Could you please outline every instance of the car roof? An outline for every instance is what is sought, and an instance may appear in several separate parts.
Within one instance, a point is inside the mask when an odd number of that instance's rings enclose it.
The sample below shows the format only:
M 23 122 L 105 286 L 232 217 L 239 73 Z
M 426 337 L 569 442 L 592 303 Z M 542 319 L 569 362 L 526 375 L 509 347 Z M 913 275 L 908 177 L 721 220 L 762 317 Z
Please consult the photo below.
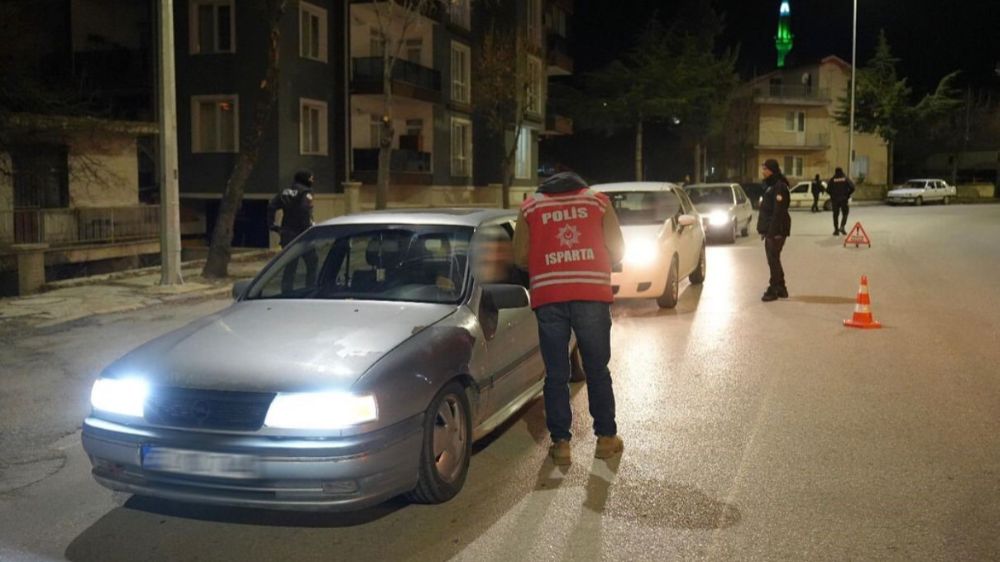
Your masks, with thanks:
M 739 186 L 734 182 L 722 182 L 718 183 L 707 183 L 689 184 L 684 186 L 684 189 L 716 188 L 719 187 L 728 187 Z
M 945 180 L 938 178 L 915 178 L 906 180 L 908 182 L 915 182 L 924 181 L 922 182 L 931 181 L 941 181 L 943 182 Z
M 589 186 L 593 189 L 602 192 L 615 192 L 648 191 L 652 192 L 661 191 L 669 191 L 681 189 L 679 185 L 668 182 L 619 182 L 615 183 L 596 184 Z
M 514 220 L 517 216 L 517 209 L 467 208 L 419 208 L 415 209 L 392 209 L 364 212 L 336 217 L 323 222 L 323 226 L 334 225 L 373 224 L 371 223 L 387 224 L 446 225 L 475 227 L 492 220 L 508 218 Z

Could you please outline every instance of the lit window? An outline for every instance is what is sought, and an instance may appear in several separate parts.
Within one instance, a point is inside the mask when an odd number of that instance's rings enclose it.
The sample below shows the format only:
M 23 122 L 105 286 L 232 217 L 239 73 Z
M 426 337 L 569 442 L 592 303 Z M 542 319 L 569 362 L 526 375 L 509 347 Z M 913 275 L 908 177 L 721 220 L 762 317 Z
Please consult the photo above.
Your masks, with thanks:
M 300 101 L 300 154 L 305 155 L 328 155 L 327 126 L 327 103 L 315 100 L 304 99 Z
M 299 53 L 301 57 L 324 62 L 328 61 L 327 30 L 327 10 L 305 2 L 300 2 L 300 46 Z
M 542 99 L 543 85 L 542 67 L 540 59 L 532 56 L 527 56 L 527 78 L 528 82 L 526 106 L 529 112 L 536 114 L 541 115 L 543 110 L 543 103 Z
M 189 18 L 190 54 L 230 53 L 235 52 L 235 37 L 236 37 L 234 0 L 195 0 L 190 3 Z
M 226 96 L 192 96 L 192 152 L 199 153 L 233 153 L 239 151 L 239 112 L 238 97 L 233 95 Z
M 471 101 L 470 87 L 471 61 L 471 52 L 468 46 L 453 41 L 451 50 L 452 99 L 457 102 L 468 103 Z
M 472 167 L 472 126 L 469 120 L 457 118 L 452 118 L 451 123 L 451 172 L 452 176 L 461 177 L 471 177 Z

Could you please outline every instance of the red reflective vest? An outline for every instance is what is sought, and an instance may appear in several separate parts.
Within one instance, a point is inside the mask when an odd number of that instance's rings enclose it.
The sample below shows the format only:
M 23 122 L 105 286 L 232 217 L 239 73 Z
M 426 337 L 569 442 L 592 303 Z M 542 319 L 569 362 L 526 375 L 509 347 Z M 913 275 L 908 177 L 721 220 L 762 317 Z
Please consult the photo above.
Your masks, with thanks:
M 605 194 L 587 188 L 556 194 L 534 194 L 524 201 L 520 209 L 529 228 L 530 242 L 528 258 L 532 309 L 548 304 L 572 301 L 586 301 L 613 302 L 611 283 L 611 261 L 604 241 L 603 222 L 605 211 L 611 203 Z

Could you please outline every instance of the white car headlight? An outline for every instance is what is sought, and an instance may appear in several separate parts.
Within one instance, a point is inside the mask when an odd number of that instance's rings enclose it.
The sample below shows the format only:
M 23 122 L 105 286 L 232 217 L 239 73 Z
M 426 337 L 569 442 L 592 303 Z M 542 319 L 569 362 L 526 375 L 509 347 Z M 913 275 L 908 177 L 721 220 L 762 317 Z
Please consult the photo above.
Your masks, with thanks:
M 627 241 L 624 261 L 631 264 L 639 265 L 643 265 L 651 263 L 657 259 L 658 255 L 657 245 L 654 241 L 646 239 L 636 239 Z
M 264 424 L 269 427 L 292 429 L 340 429 L 377 419 L 377 405 L 373 395 L 357 396 L 342 392 L 305 392 L 301 393 L 279 393 L 271 403 Z
M 729 223 L 731 219 L 729 213 L 724 211 L 718 210 L 710 213 L 708 218 L 710 225 L 715 226 L 721 226 L 725 225 Z
M 100 378 L 94 383 L 91 394 L 91 405 L 96 410 L 116 414 L 135 417 L 142 417 L 145 402 L 149 395 L 149 383 L 139 378 Z

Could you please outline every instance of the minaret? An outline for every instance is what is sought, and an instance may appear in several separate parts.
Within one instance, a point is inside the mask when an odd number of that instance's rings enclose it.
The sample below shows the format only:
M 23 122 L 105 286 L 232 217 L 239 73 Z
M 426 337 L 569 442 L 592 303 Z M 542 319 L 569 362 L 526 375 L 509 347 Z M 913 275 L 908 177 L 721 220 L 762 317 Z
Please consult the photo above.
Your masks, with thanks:
M 785 64 L 785 58 L 792 48 L 793 44 L 793 36 L 790 26 L 790 5 L 788 0 L 782 0 L 779 10 L 779 19 L 777 33 L 775 37 L 775 44 L 778 54 L 777 67 L 782 68 Z

